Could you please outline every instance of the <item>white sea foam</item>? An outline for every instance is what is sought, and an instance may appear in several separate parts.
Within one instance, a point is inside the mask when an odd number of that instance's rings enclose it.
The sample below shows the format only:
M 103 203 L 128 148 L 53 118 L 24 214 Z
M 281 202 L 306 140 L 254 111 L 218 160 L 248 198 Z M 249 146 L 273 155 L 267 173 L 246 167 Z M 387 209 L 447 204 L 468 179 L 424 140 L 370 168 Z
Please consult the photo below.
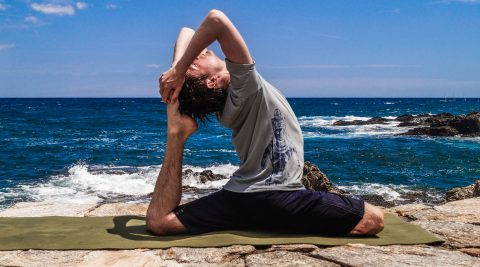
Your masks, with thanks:
M 356 184 L 344 186 L 338 186 L 339 188 L 349 192 L 355 195 L 377 195 L 382 196 L 385 200 L 390 201 L 399 200 L 403 200 L 401 197 L 401 193 L 405 193 L 409 191 L 408 186 L 400 185 L 385 184 L 371 183 L 363 183 L 361 184 Z
M 412 127 L 397 127 L 400 122 L 396 121 L 388 121 L 384 124 L 357 125 L 337 126 L 333 125 L 337 120 L 352 121 L 356 120 L 367 121 L 373 117 L 347 116 L 342 117 L 336 116 L 303 116 L 298 118 L 301 127 L 306 128 L 318 128 L 319 132 L 309 131 L 304 131 L 304 137 L 309 138 L 327 137 L 329 138 L 333 137 L 338 138 L 347 138 L 369 136 L 391 136 L 408 131 Z M 337 132 L 333 134 L 329 133 L 328 134 L 322 133 L 322 130 L 332 130 Z M 392 120 L 396 118 L 395 116 L 387 116 L 383 118 Z
M 31 184 L 21 185 L 16 192 L 10 192 L 10 194 L 22 194 L 28 198 L 38 201 L 76 203 L 97 203 L 105 199 L 124 198 L 133 199 L 144 196 L 152 192 L 161 166 L 130 167 L 128 166 L 91 166 L 78 164 L 71 167 L 66 174 L 53 176 L 45 183 Z M 183 178 L 182 185 L 200 189 L 221 189 L 228 179 L 202 183 L 196 176 L 190 175 Z M 185 165 L 184 169 L 191 169 L 197 173 L 206 169 L 210 169 L 214 174 L 222 174 L 228 178 L 238 167 L 230 164 L 217 165 L 202 167 Z M 2 199 L 6 193 L 0 193 Z

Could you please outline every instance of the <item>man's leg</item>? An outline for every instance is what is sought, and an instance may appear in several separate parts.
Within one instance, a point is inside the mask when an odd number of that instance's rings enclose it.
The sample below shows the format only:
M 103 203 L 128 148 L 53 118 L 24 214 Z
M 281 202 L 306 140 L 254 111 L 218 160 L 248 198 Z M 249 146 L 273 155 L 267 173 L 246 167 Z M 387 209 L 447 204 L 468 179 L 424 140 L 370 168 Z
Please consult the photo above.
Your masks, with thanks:
M 147 228 L 152 232 L 159 235 L 164 235 L 174 233 L 186 232 L 186 228 L 178 219 L 176 215 L 172 212 L 180 203 L 182 191 L 182 185 L 181 181 L 182 175 L 182 165 L 184 145 L 188 137 L 196 131 L 197 127 L 196 123 L 192 118 L 180 114 L 178 110 L 179 105 L 178 101 L 172 101 L 167 107 L 168 124 L 166 149 L 164 161 L 156 183 L 150 204 L 147 211 Z
M 378 208 L 370 204 L 365 202 L 365 208 L 363 217 L 355 227 L 350 233 L 352 235 L 375 235 L 383 230 L 384 226 L 384 215 L 382 211 Z

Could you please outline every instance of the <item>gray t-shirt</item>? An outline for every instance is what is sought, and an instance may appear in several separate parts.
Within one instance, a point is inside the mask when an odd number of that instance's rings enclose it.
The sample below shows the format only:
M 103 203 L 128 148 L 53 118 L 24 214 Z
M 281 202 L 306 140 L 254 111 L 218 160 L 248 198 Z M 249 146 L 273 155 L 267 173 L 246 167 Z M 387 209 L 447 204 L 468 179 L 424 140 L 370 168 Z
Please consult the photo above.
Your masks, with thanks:
M 274 190 L 296 190 L 304 188 L 301 182 L 304 160 L 304 145 L 301 129 L 294 113 L 286 99 L 277 89 L 262 78 L 257 72 L 254 64 L 237 64 L 226 59 L 227 68 L 230 74 L 230 83 L 226 102 L 222 113 L 218 118 L 220 123 L 232 130 L 232 141 L 240 160 L 240 168 L 232 174 L 224 189 L 235 192 L 254 192 Z

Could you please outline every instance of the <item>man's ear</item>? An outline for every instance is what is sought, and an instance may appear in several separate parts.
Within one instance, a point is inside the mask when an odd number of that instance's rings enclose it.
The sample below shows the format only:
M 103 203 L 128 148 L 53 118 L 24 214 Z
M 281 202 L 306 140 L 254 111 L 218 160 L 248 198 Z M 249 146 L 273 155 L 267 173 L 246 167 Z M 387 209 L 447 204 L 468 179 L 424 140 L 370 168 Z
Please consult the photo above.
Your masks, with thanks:
M 218 78 L 215 76 L 213 75 L 209 77 L 206 80 L 206 84 L 208 88 L 213 89 L 211 88 L 216 88 L 218 82 Z

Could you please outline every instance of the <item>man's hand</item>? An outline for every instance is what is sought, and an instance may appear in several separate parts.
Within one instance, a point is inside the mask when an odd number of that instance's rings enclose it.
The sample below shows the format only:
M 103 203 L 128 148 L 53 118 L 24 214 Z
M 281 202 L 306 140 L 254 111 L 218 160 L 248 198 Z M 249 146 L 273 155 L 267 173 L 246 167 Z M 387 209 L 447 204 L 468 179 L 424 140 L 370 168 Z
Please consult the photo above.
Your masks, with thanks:
M 177 100 L 178 96 L 179 95 L 185 80 L 185 74 L 178 71 L 175 66 L 174 66 L 162 74 L 159 80 L 160 94 L 164 103 L 170 104 L 171 100 L 173 99 Z
M 182 141 L 186 141 L 198 128 L 197 124 L 194 119 L 186 115 L 182 115 L 179 110 L 179 101 L 176 99 L 171 101 L 167 106 L 168 130 L 168 135 L 174 137 L 178 137 Z

